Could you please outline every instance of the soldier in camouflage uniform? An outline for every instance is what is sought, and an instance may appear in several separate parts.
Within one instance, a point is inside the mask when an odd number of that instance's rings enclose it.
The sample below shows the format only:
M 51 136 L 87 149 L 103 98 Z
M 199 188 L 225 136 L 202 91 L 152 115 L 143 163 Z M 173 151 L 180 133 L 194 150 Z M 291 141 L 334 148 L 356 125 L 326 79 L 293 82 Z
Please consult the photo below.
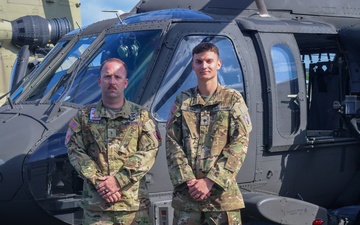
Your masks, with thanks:
M 145 179 L 145 175 L 154 164 L 160 141 L 160 137 L 153 122 L 149 117 L 148 112 L 140 106 L 128 101 L 124 97 L 124 90 L 128 85 L 126 64 L 118 59 L 108 59 L 101 66 L 98 81 L 102 94 L 102 99 L 95 104 L 87 106 L 79 110 L 77 115 L 70 121 L 65 143 L 68 149 L 68 155 L 71 163 L 79 174 L 84 180 L 84 184 L 82 196 L 82 207 L 84 211 L 83 224 L 101 225 L 105 224 L 128 225 L 150 225 L 149 208 L 150 204 Z
M 191 224 L 189 225 L 222 224 L 240 225 L 241 221 L 240 209 L 244 207 L 243 199 L 236 181 L 236 176 L 245 158 L 248 145 L 249 133 L 252 127 L 247 107 L 241 94 L 236 90 L 224 87 L 219 84 L 217 78 L 217 72 L 221 65 L 218 48 L 210 43 L 201 43 L 192 50 L 193 58 L 192 67 L 198 77 L 198 85 L 179 94 L 171 108 L 167 124 L 166 151 L 170 177 L 174 187 L 172 205 L 174 209 L 174 225 Z

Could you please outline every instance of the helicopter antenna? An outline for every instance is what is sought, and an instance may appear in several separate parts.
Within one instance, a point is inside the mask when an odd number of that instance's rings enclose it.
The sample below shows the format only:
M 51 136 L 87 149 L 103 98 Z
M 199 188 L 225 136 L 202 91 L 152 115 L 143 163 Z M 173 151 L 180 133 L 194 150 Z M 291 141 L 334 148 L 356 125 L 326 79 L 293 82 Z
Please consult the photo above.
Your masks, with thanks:
M 116 15 L 119 20 L 122 25 L 123 23 L 123 22 L 121 18 L 119 13 L 117 12 L 116 11 Z
M 267 8 L 265 4 L 264 0 L 255 0 L 255 2 L 259 12 L 259 15 L 262 17 L 271 17 L 268 13 Z
M 121 24 L 125 24 L 124 23 L 121 18 L 120 16 L 123 14 L 124 14 L 126 13 L 122 10 L 102 10 L 102 12 L 110 12 L 115 13 Z
M 76 23 L 80 31 L 82 31 L 82 29 L 77 21 L 76 22 Z

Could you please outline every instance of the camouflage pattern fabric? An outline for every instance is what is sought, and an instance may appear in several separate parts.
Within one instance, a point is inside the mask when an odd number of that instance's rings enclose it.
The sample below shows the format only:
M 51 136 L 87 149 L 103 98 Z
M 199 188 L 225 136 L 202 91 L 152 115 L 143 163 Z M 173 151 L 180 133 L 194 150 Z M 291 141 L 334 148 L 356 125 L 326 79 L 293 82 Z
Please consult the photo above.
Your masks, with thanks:
M 112 211 L 98 212 L 84 210 L 84 215 L 82 225 L 152 225 L 148 212 L 148 210 L 141 210 L 133 212 L 116 212 Z
M 153 165 L 157 154 L 159 145 L 161 141 L 154 123 L 149 117 L 148 112 L 139 106 L 126 100 L 120 112 L 112 118 L 103 106 L 101 100 L 96 104 L 88 106 L 78 111 L 78 114 L 70 121 L 65 143 L 68 149 L 68 155 L 71 163 L 79 174 L 84 180 L 84 186 L 82 196 L 82 208 L 94 211 L 134 211 L 149 207 L 149 198 L 145 180 L 145 175 Z M 120 185 L 122 197 L 120 201 L 115 203 L 107 203 L 97 192 L 96 187 L 99 183 L 96 178 L 110 175 L 115 177 Z
M 190 225 L 194 224 L 201 225 L 240 225 L 242 224 L 241 219 L 241 215 L 240 210 L 226 211 L 205 212 L 195 211 L 186 211 L 174 210 L 174 212 L 173 225 Z
M 236 176 L 245 158 L 247 151 L 249 136 L 252 126 L 246 105 L 242 96 L 238 91 L 218 85 L 217 90 L 209 101 L 205 102 L 196 87 L 180 93 L 173 105 L 167 122 L 166 151 L 169 170 L 171 180 L 174 186 L 174 191 L 172 205 L 175 209 L 187 211 L 228 211 L 243 208 L 244 204 L 242 196 L 236 181 Z M 197 179 L 206 177 L 215 182 L 211 190 L 211 195 L 206 199 L 202 201 L 196 201 L 190 196 L 186 181 L 196 178 Z

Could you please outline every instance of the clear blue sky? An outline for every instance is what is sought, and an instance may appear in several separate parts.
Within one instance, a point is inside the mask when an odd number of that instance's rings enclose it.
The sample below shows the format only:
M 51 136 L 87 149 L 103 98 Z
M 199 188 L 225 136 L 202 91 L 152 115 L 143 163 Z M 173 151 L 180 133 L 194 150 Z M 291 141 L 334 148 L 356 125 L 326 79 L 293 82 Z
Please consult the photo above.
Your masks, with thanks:
M 125 12 L 129 12 L 139 1 L 140 0 L 80 0 L 81 4 L 80 9 L 81 7 L 82 22 L 82 26 L 85 26 L 98 21 L 110 18 L 115 18 L 116 14 L 115 13 L 105 12 L 101 12 L 104 10 L 121 10 Z

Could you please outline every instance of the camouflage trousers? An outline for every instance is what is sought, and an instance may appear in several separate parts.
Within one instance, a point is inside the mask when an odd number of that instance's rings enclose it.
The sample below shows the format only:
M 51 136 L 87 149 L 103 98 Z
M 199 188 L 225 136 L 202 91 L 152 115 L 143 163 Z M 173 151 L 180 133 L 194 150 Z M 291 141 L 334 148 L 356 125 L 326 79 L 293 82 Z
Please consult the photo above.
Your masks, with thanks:
M 129 212 L 125 211 L 103 211 L 101 212 L 84 210 L 83 223 L 81 224 L 86 225 L 152 225 L 149 214 L 148 210 L 132 211 Z
M 215 211 L 208 212 L 190 211 L 186 211 L 174 210 L 174 214 L 173 225 L 229 225 L 241 225 L 241 217 L 240 210 L 227 211 L 223 211 L 213 212 Z

